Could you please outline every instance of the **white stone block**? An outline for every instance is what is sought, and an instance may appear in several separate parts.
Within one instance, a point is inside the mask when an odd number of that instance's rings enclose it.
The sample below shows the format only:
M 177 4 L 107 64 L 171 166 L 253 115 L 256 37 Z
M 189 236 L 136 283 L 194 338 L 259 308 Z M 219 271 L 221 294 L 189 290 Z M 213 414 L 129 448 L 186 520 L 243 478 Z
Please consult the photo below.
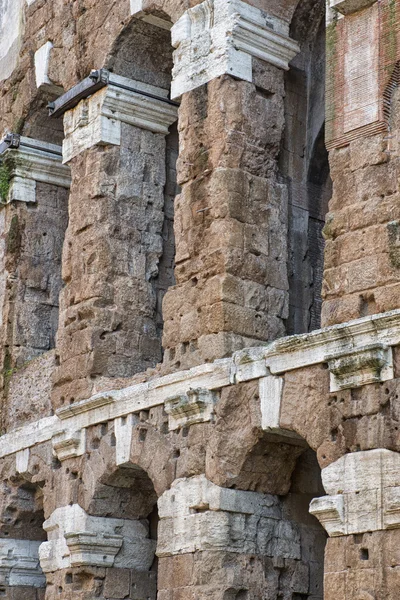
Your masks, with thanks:
M 288 26 L 284 21 L 267 15 L 262 11 L 239 0 L 206 0 L 200 4 L 188 10 L 184 14 L 172 27 L 172 44 L 175 48 L 172 90 L 172 97 L 177 98 L 187 92 L 207 83 L 217 77 L 227 74 L 246 81 L 252 81 L 252 58 L 255 57 L 287 70 L 291 59 L 299 52 L 299 45 L 288 37 Z
M 89 516 L 78 504 L 57 508 L 43 526 L 48 535 L 48 541 L 41 544 L 39 551 L 41 565 L 44 572 L 50 572 L 60 569 L 76 566 L 94 566 L 130 568 L 147 571 L 154 560 L 155 546 L 155 541 L 148 539 L 148 529 L 142 522 L 135 520 L 106 518 Z
M 23 12 L 24 6 L 23 0 L 9 0 L 0 2 L 0 81 L 4 80 L 10 77 L 18 62 L 19 53 L 21 45 L 24 26 Z
M 139 91 L 147 92 L 161 98 L 166 98 L 166 90 L 112 74 L 109 84 L 88 98 L 83 100 L 73 109 L 64 114 L 64 124 L 65 138 L 63 144 L 63 162 L 66 163 L 83 151 L 95 145 L 121 145 L 121 123 L 125 123 L 163 135 L 167 135 L 170 127 L 177 119 L 177 107 L 158 99 L 143 95 Z M 117 86 L 121 85 L 138 90 L 138 92 L 131 91 Z
M 38 549 L 39 551 L 40 541 L 33 541 L 27 540 L 2 538 L 0 541 L 0 585 L 10 587 L 18 586 L 41 587 L 45 587 L 46 583 L 45 577 L 40 567 Z
M 311 504 L 310 510 L 320 521 L 331 536 L 356 534 L 371 531 L 376 531 L 400 526 L 400 454 L 384 449 L 378 449 L 347 454 L 334 463 L 323 469 L 322 474 L 323 485 L 326 491 L 330 496 L 314 500 Z
M 300 558 L 300 534 L 295 524 L 282 519 L 281 508 L 277 497 L 263 494 L 222 488 L 210 482 L 203 476 L 177 480 L 170 489 L 161 496 L 158 502 L 160 519 L 158 533 L 157 556 L 165 556 L 190 552 L 209 550 L 245 553 L 274 556 L 278 555 L 284 558 Z
M 49 77 L 49 71 L 51 51 L 53 48 L 52 42 L 48 41 L 35 52 L 34 60 L 35 68 L 36 85 L 38 89 L 44 89 L 54 94 L 59 95 L 63 93 L 63 88 L 53 83 Z
M 116 438 L 116 464 L 120 466 L 129 465 L 130 461 L 130 453 L 133 431 L 134 426 L 139 422 L 137 415 L 131 414 L 124 417 L 120 417 L 114 420 L 114 431 Z
M 17 473 L 24 474 L 28 473 L 28 469 L 30 453 L 29 447 L 16 453 L 16 469 Z
M 261 410 L 262 418 L 262 428 L 265 430 L 274 430 L 279 429 L 280 413 L 284 381 L 282 377 L 275 376 L 271 375 L 260 379 L 259 387 L 260 393 Z

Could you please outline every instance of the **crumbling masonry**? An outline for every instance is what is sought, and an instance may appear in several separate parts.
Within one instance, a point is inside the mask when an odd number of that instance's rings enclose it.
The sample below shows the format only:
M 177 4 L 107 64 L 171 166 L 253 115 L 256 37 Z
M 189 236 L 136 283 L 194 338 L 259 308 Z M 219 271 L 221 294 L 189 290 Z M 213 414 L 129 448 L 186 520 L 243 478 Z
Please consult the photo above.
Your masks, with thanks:
M 400 11 L 400 0 L 267 0 L 265 0 L 0 0 L 0 384 L 0 598 L 21 600 L 400 600 Z

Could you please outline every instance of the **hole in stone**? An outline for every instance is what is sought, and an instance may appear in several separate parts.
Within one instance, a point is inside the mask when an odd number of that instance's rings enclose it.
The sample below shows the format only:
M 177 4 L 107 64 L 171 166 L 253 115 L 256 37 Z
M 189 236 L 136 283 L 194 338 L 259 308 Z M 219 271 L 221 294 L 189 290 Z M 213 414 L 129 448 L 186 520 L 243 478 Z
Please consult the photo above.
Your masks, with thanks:
M 73 578 L 72 573 L 67 573 L 65 577 L 65 583 L 67 584 L 71 584 L 73 582 Z
M 366 561 L 364 560 L 369 560 L 369 550 L 366 548 L 362 548 L 360 551 L 360 559 Z

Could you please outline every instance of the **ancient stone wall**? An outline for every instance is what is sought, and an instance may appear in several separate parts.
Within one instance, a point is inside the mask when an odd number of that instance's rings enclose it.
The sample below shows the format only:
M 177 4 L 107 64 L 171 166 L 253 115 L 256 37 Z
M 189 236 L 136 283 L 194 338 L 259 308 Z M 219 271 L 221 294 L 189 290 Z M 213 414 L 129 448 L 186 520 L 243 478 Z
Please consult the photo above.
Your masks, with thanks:
M 398 231 L 398 1 L 330 0 L 326 12 L 323 0 L 125 0 L 117 2 L 28 0 L 14 6 L 0 0 L 0 30 L 11 33 L 0 49 L 0 185 L 0 341 L 2 385 L 0 447 L 0 596 L 13 600 L 328 600 L 399 600 L 399 376 Z M 327 86 L 328 110 L 324 126 L 324 82 Z M 325 15 L 327 19 L 327 71 L 325 76 Z

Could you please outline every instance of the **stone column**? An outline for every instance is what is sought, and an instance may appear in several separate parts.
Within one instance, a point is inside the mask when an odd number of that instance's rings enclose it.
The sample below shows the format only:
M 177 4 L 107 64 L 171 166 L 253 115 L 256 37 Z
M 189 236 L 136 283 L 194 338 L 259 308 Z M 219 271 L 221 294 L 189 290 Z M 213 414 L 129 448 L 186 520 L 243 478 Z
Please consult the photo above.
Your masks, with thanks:
M 400 272 L 400 222 L 398 137 L 399 123 L 398 63 L 400 59 L 399 28 L 400 7 L 397 2 L 368 0 L 331 0 L 327 33 L 327 115 L 326 119 L 327 145 L 329 149 L 333 192 L 325 227 L 326 247 L 323 291 L 322 326 L 345 322 L 358 317 L 387 311 L 399 307 Z
M 298 50 L 297 44 L 288 37 L 288 24 L 240 1 L 208 0 L 184 13 L 172 28 L 172 42 L 175 46 L 172 97 L 181 99 L 179 114 L 180 151 L 178 163 L 178 182 L 183 188 L 175 203 L 176 285 L 166 293 L 163 308 L 165 361 L 188 366 L 228 355 L 237 349 L 281 336 L 285 331 L 284 321 L 288 315 L 287 238 L 287 188 L 277 181 L 277 161 L 284 124 L 284 71 Z
M 166 137 L 169 126 L 177 119 L 177 109 L 166 100 L 168 91 L 112 74 L 112 82 L 66 113 L 64 118 L 65 138 L 63 149 L 64 161 L 71 166 L 72 183 L 69 207 L 70 218 L 63 253 L 63 279 L 65 284 L 61 296 L 61 308 L 57 348 L 60 364 L 56 373 L 53 403 L 56 408 L 90 396 L 97 377 L 127 377 L 153 366 L 161 360 L 161 341 L 157 326 L 156 303 L 158 264 L 163 251 L 164 200 Z
M 0 288 L 1 372 L 4 386 L 7 390 L 8 382 L 15 369 L 21 368 L 29 361 L 54 347 L 58 321 L 59 292 L 61 288 L 61 264 L 62 244 L 67 223 L 68 190 L 70 185 L 70 168 L 62 163 L 62 150 L 59 146 L 9 133 L 1 145 L 3 152 L 0 157 L 0 198 L 3 206 L 0 212 Z M 5 426 L 7 425 L 6 410 L 2 410 Z
M 278 496 L 222 488 L 212 483 L 203 475 L 185 479 L 176 480 L 170 489 L 159 498 L 158 504 L 160 521 L 158 531 L 157 554 L 159 558 L 158 600 L 168 600 L 172 598 L 211 598 L 215 600 L 265 598 L 310 598 L 322 600 L 311 587 L 310 557 L 311 553 L 306 537 L 302 537 L 299 526 L 284 515 L 283 506 Z
M 47 578 L 46 600 L 67 600 L 72 596 L 78 600 L 87 600 L 89 593 L 101 600 L 112 600 L 118 598 L 142 599 L 156 600 L 156 573 L 150 570 L 154 560 L 155 547 L 156 541 L 149 539 L 149 529 L 147 521 L 140 521 L 89 516 L 77 503 L 56 509 L 43 525 L 48 534 L 48 541 L 41 544 L 39 552 L 41 566 Z
M 399 553 L 400 533 L 400 454 L 384 449 L 377 449 L 345 455 L 322 471 L 323 484 L 329 496 L 316 499 L 311 503 L 310 512 L 316 516 L 329 534 L 325 557 L 325 581 L 324 600 L 335 600 L 339 598 L 346 600 L 394 600 L 398 597 L 400 586 L 400 557 Z

